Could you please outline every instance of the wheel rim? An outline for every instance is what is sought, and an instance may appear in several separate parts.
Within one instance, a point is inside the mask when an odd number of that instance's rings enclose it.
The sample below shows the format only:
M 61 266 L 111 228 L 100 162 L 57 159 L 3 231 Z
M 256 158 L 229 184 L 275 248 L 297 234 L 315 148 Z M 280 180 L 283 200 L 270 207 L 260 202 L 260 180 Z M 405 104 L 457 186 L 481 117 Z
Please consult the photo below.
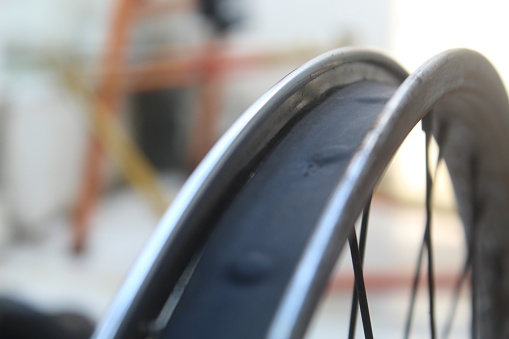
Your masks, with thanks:
M 459 207 L 467 228 L 467 234 L 488 226 L 500 235 L 503 221 L 509 219 L 499 201 L 509 193 L 507 180 L 494 180 L 490 174 L 496 173 L 497 179 L 508 168 L 506 152 L 485 154 L 481 152 L 507 139 L 503 133 L 509 125 L 507 99 L 501 82 L 489 62 L 476 53 L 464 49 L 445 53 L 431 60 L 408 78 L 395 93 L 385 107 L 371 131 L 364 139 L 324 209 L 317 226 L 283 297 L 268 333 L 268 338 L 300 338 L 304 332 L 335 261 L 349 234 L 360 209 L 358 202 L 365 200 L 399 145 L 411 128 L 433 108 L 434 112 L 433 133 L 444 152 L 456 189 L 460 196 Z M 206 215 L 214 215 L 213 211 L 224 192 L 235 188 L 241 176 L 245 179 L 256 160 L 277 134 L 300 110 L 312 104 L 331 89 L 357 82 L 369 80 L 397 85 L 407 74 L 389 58 L 374 52 L 354 49 L 331 52 L 308 63 L 277 85 L 251 107 L 210 153 L 190 179 L 161 223 L 118 296 L 110 312 L 96 334 L 96 338 L 133 338 L 145 333 L 147 323 L 153 320 L 163 307 L 165 298 L 178 283 L 211 230 L 200 228 Z M 503 315 L 491 318 L 491 312 L 477 315 L 481 333 L 492 333 L 485 329 L 503 329 Z M 489 272 L 482 272 L 478 297 L 483 303 L 499 277 L 491 277 Z M 447 151 L 458 149 L 464 135 L 473 131 L 482 146 L 472 145 L 469 151 L 458 154 Z M 474 123 L 477 114 L 473 107 L 484 112 L 484 126 L 488 125 L 490 132 Z M 464 170 L 464 163 L 476 162 L 475 173 Z M 508 256 L 497 244 L 498 251 L 491 254 L 497 258 Z M 499 309 L 501 305 L 481 305 L 490 310 Z M 451 123 L 452 119 L 466 122 L 458 125 Z M 463 185 L 474 177 L 475 185 Z M 484 250 L 487 245 L 480 243 L 475 246 Z M 479 255 L 481 264 L 488 260 Z M 373 168 L 369 174 L 362 168 Z M 465 108 L 464 100 L 471 101 Z M 490 239 L 487 248 L 494 242 Z M 484 202 L 481 210 L 479 201 Z
M 507 149 L 500 149 L 495 146 L 508 144 L 507 133 L 503 131 L 509 126 L 507 95 L 499 77 L 491 64 L 480 54 L 467 50 L 451 50 L 443 53 L 430 60 L 407 78 L 395 93 L 381 114 L 377 125 L 366 139 L 331 198 L 313 237 L 294 276 L 271 329 L 269 338 L 297 338 L 301 336 L 312 311 L 316 306 L 317 297 L 323 290 L 335 259 L 339 254 L 339 249 L 347 241 L 348 231 L 361 211 L 351 204 L 355 201 L 365 201 L 396 149 L 403 141 L 407 133 L 433 108 L 436 112 L 433 133 L 442 149 L 457 192 L 459 210 L 467 228 L 484 228 L 497 229 L 498 239 L 492 238 L 482 247 L 488 252 L 490 246 L 497 243 L 498 252 L 492 254 L 492 258 L 507 257 L 500 240 L 509 235 L 504 221 L 509 220 L 508 210 L 501 206 L 509 190 L 508 179 L 503 176 L 509 169 Z M 476 276 L 485 276 L 478 299 L 499 301 L 497 307 L 485 305 L 486 312 L 478 320 L 483 337 L 495 337 L 509 330 L 504 320 L 507 313 L 500 300 L 507 300 L 508 294 L 483 298 L 491 291 L 503 291 L 501 280 L 490 276 L 494 270 L 490 269 Z M 464 192 L 465 188 L 472 187 L 469 182 L 474 179 L 472 173 L 465 172 L 464 163 L 469 164 L 469 157 L 485 157 L 483 161 L 476 158 L 477 166 L 483 166 L 476 175 L 482 176 L 482 183 L 476 182 L 478 193 Z M 491 149 L 492 153 L 480 152 L 477 146 L 459 147 L 468 131 L 487 144 L 482 149 Z M 485 219 L 481 221 L 474 211 L 479 209 L 470 197 L 490 202 L 491 213 L 485 212 Z M 379 172 L 378 176 L 369 173 L 370 178 L 359 168 L 376 168 Z M 450 121 L 466 121 L 466 126 L 454 125 Z M 472 100 L 477 105 L 465 107 L 464 101 Z M 462 154 L 448 152 L 464 148 L 468 151 Z M 485 264 L 489 259 L 483 258 L 478 266 L 493 267 Z M 485 118 L 486 125 L 478 123 L 479 115 Z M 509 276 L 500 277 L 504 282 Z
M 128 333 L 140 331 L 132 325 L 150 319 L 161 307 L 158 296 L 150 292 L 155 290 L 164 295 L 169 293 L 178 280 L 196 250 L 186 251 L 177 243 L 192 243 L 195 239 L 188 239 L 202 232 L 197 221 L 203 214 L 212 213 L 207 207 L 213 206 L 218 194 L 210 194 L 214 189 L 218 192 L 231 185 L 232 179 L 248 165 L 272 138 L 297 112 L 291 109 L 318 100 L 320 94 L 332 88 L 345 85 L 364 79 L 369 79 L 396 84 L 400 83 L 407 75 L 403 69 L 388 57 L 369 50 L 350 48 L 332 51 L 317 58 L 304 65 L 288 76 L 270 90 L 249 108 L 219 141 L 189 179 L 160 223 L 116 298 L 109 312 L 100 325 L 96 334 L 97 338 L 123 337 Z M 161 276 L 161 271 L 172 271 L 171 276 Z M 183 265 L 170 259 L 179 258 Z M 201 212 L 196 212 L 198 204 Z M 314 85 L 320 79 L 320 85 Z M 191 215 L 195 220 L 188 220 Z

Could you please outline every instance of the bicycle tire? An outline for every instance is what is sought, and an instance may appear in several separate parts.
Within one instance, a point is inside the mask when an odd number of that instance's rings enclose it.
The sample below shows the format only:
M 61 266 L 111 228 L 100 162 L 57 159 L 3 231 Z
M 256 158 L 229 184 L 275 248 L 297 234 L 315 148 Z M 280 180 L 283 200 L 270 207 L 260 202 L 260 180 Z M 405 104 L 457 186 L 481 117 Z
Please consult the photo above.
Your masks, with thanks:
M 161 223 L 119 294 L 110 312 L 96 333 L 95 338 L 142 338 L 153 335 L 162 338 L 302 338 L 335 262 L 367 198 L 395 152 L 411 129 L 431 111 L 433 118 L 427 118 L 449 169 L 468 237 L 475 240 L 476 258 L 474 280 L 478 289 L 476 321 L 483 338 L 509 334 L 509 325 L 505 324 L 509 294 L 505 269 L 509 251 L 504 249 L 503 239 L 509 239 L 504 225 L 509 213 L 502 205 L 509 192 L 509 178 L 503 178 L 509 167 L 509 151 L 498 146 L 509 144 L 509 106 L 503 85 L 491 64 L 483 56 L 468 50 L 448 51 L 432 59 L 408 77 L 405 71 L 389 58 L 377 52 L 343 48 L 316 58 L 287 77 L 251 107 L 219 142 L 188 181 Z

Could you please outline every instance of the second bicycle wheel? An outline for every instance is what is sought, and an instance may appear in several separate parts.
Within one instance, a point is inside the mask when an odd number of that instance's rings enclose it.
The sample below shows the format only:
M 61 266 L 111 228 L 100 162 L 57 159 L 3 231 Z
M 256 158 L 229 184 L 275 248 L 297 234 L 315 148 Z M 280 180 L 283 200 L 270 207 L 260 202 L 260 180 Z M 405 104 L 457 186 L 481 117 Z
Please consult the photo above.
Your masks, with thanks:
M 218 143 L 188 181 L 161 223 L 119 294 L 113 307 L 96 334 L 95 338 L 302 338 L 338 256 L 374 187 L 399 146 L 413 127 L 424 118 L 426 130 L 434 135 L 451 174 L 472 257 L 474 289 L 474 329 L 484 338 L 509 337 L 509 251 L 505 243 L 509 237 L 509 209 L 505 207 L 509 197 L 509 106 L 503 86 L 494 69 L 485 58 L 469 50 L 449 51 L 431 60 L 407 78 L 401 67 L 383 55 L 366 50 L 344 49 L 323 55 L 295 71 L 253 105 Z

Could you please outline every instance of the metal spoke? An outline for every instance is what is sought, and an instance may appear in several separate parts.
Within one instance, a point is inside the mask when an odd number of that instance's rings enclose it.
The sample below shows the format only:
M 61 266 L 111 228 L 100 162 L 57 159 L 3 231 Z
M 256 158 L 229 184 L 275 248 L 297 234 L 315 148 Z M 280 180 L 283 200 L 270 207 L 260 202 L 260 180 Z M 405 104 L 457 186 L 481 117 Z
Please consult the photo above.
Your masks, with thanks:
M 415 305 L 416 296 L 420 278 L 420 274 L 422 265 L 422 260 L 424 252 L 424 241 L 422 240 L 420 248 L 417 262 L 416 269 L 412 286 L 409 308 L 405 325 L 404 335 L 403 339 L 407 339 L 409 338 Z
M 429 301 L 430 323 L 431 338 L 436 339 L 435 313 L 435 309 L 434 305 L 435 301 L 434 274 L 432 238 L 431 230 L 432 212 L 431 204 L 432 192 L 432 185 L 433 181 L 429 163 L 429 151 L 431 139 L 431 133 L 429 127 L 426 131 L 426 182 L 426 220 L 425 241 L 427 249 L 428 259 L 428 283 Z
M 471 330 L 471 335 L 472 339 L 477 339 L 481 337 L 481 330 L 478 321 L 479 317 L 478 302 L 479 292 L 477 286 L 477 282 L 480 276 L 478 271 L 479 269 L 477 255 L 478 251 L 477 246 L 477 241 L 479 236 L 478 232 L 483 208 L 483 204 L 479 198 L 477 190 L 476 189 L 471 197 L 471 203 L 473 207 L 471 224 L 469 226 L 469 231 L 467 231 L 467 237 L 469 246 L 468 253 L 471 259 L 470 269 L 471 273 L 471 303 L 472 307 Z M 479 159 L 473 156 L 470 160 L 470 166 L 472 170 L 472 175 L 471 182 L 476 183 L 480 180 L 479 177 L 478 167 Z
M 355 229 L 354 230 L 349 237 L 349 242 L 353 266 L 354 272 L 355 281 L 355 285 L 359 301 L 360 311 L 364 330 L 365 338 L 372 339 L 373 337 L 368 304 L 367 297 L 361 263 L 360 256 Z
M 431 236 L 432 206 L 431 201 L 433 183 L 436 179 L 440 162 L 442 158 L 442 153 L 440 150 L 435 166 L 433 175 L 430 170 L 430 160 L 431 126 L 431 113 L 428 119 L 422 121 L 422 126 L 425 133 L 425 156 L 426 178 L 426 202 L 425 200 L 426 215 L 425 230 L 419 251 L 414 278 L 411 291 L 410 303 L 404 330 L 404 338 L 409 339 L 415 306 L 416 296 L 419 284 L 423 258 L 425 248 L 427 249 L 428 269 L 428 286 L 429 302 L 430 324 L 431 339 L 436 338 L 435 311 L 434 302 L 435 298 L 433 256 Z
M 446 339 L 449 337 L 459 301 L 460 293 L 463 286 L 469 274 L 471 266 L 472 253 L 470 250 L 471 247 L 469 246 L 468 254 L 463 268 L 462 273 L 455 285 L 454 293 L 451 305 L 445 325 L 442 334 L 442 339 Z
M 371 203 L 371 195 L 364 209 L 361 222 L 361 226 L 359 243 L 360 261 L 361 269 L 362 271 L 364 260 L 366 243 L 367 233 Z M 348 338 L 353 339 L 355 335 L 359 301 L 357 290 L 357 284 L 355 284 L 352 295 L 352 299 L 350 317 L 349 334 Z M 355 235 L 355 228 L 354 230 L 354 237 Z
M 476 285 L 476 279 L 473 277 L 476 277 L 476 267 L 475 263 L 473 264 L 472 265 L 472 278 L 473 276 L 472 283 L 472 321 L 471 325 L 472 333 L 472 339 L 478 339 L 480 336 L 479 327 L 477 321 L 478 317 L 477 302 L 478 293 Z

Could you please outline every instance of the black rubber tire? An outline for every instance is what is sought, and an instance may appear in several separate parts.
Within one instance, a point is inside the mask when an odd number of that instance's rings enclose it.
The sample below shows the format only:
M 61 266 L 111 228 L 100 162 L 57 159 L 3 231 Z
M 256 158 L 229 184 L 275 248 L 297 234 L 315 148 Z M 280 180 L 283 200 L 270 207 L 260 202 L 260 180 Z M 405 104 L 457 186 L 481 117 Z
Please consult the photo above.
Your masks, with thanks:
M 278 137 L 275 143 L 259 162 L 246 181 L 223 211 L 217 211 L 220 216 L 208 241 L 192 276 L 161 338 L 262 338 L 266 335 L 281 299 L 324 207 L 334 188 L 380 112 L 397 87 L 373 82 L 359 82 L 331 93 L 315 107 L 310 108 L 300 114 Z

